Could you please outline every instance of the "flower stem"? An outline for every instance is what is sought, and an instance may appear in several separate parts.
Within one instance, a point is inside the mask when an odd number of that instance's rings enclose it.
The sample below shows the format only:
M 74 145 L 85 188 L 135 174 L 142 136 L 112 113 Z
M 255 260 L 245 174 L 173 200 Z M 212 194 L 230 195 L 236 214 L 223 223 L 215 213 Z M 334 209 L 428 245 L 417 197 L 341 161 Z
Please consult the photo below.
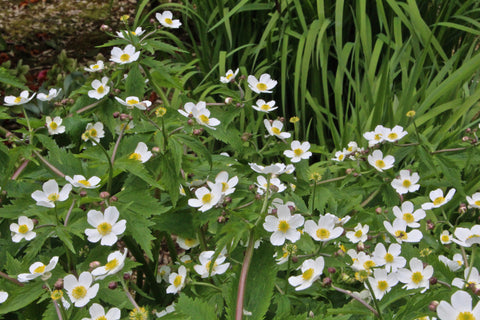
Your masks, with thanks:
M 374 315 L 378 317 L 379 315 L 377 310 L 376 310 L 365 301 L 362 299 L 354 295 L 353 294 L 351 291 L 336 287 L 334 285 L 330 286 L 335 290 L 339 292 L 343 293 L 358 301 L 359 302 L 372 312 Z
M 28 164 L 30 160 L 28 159 L 26 159 L 17 169 L 14 173 L 11 178 L 11 180 L 16 180 L 21 173 L 26 167 Z
M 46 160 L 38 151 L 34 150 L 33 151 L 34 153 L 40 161 L 41 161 L 53 172 L 59 176 L 63 178 L 65 177 L 65 174 Z
M 107 191 L 110 195 L 111 193 L 113 177 L 113 165 L 111 159 L 106 150 L 100 143 L 96 143 L 100 148 L 105 155 L 106 156 L 109 167 L 109 175 L 107 185 Z
M 29 141 L 30 145 L 33 141 L 33 131 L 30 124 L 29 118 L 26 111 L 24 107 L 22 107 L 25 119 L 26 119 L 28 129 L 30 138 Z
M 126 287 L 125 281 L 121 278 L 120 277 L 120 281 L 122 285 L 122 287 L 127 297 L 134 307 L 138 310 L 140 309 L 140 308 L 134 299 L 129 291 L 127 285 Z
M 377 316 L 379 319 L 383 320 L 382 314 L 377 299 L 376 300 L 375 295 L 372 287 L 369 281 L 367 279 L 365 282 L 372 296 L 373 301 L 376 309 L 378 313 Z
M 18 285 L 19 286 L 23 287 L 24 285 L 24 284 L 20 282 L 16 279 L 10 277 L 5 273 L 1 271 L 0 272 L 0 277 L 2 277 L 9 281 Z
M 126 122 L 122 129 L 116 142 L 113 150 L 111 159 L 110 160 L 112 166 L 113 166 L 115 159 L 116 154 L 118 149 L 119 144 L 128 125 Z
M 242 266 L 239 282 L 236 307 L 235 320 L 242 320 L 243 314 L 243 307 L 245 290 L 248 273 L 249 268 L 253 254 L 254 244 L 254 228 L 252 228 L 250 232 L 248 245 L 247 248 Z
M 218 287 L 213 284 L 205 282 L 192 282 L 188 284 L 193 285 L 204 286 L 209 287 L 219 291 L 222 292 L 222 289 Z
M 57 314 L 57 316 L 59 320 L 63 320 L 62 314 L 59 307 L 57 302 L 56 300 L 52 300 Z
M 288 279 L 290 275 L 291 259 L 291 254 L 289 254 L 288 257 L 287 267 L 286 274 L 286 283 L 284 291 L 284 295 L 286 295 L 288 291 L 289 285 Z
M 71 213 L 75 204 L 76 200 L 75 198 L 72 202 L 72 203 L 69 209 L 65 218 L 64 225 L 66 227 Z

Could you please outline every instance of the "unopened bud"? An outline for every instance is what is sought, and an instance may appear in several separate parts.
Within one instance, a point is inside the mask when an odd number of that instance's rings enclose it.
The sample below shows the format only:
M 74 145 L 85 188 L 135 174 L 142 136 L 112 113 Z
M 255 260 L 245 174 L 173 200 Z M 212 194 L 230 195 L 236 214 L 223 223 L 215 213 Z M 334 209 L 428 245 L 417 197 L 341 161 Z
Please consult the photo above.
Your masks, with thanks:
M 435 277 L 431 277 L 429 280 L 429 281 L 431 285 L 435 285 L 437 283 L 438 279 Z
M 252 185 L 249 185 L 248 189 L 251 191 L 255 190 L 256 189 L 256 185 L 254 184 L 250 184 Z
M 192 119 L 188 119 L 187 124 L 190 125 L 190 126 L 194 124 L 194 120 Z
M 472 145 L 477 143 L 478 141 L 478 139 L 474 138 L 476 139 L 472 139 L 471 142 Z
M 323 279 L 322 283 L 324 287 L 326 287 L 331 286 L 332 282 L 332 279 L 329 277 L 327 277 Z
M 203 131 L 202 129 L 194 129 L 193 132 L 194 135 L 201 135 Z
M 89 267 L 90 269 L 94 269 L 98 267 L 100 267 L 101 263 L 98 261 L 93 261 L 89 263 Z
M 465 137 L 462 137 L 462 141 L 464 142 L 468 142 L 470 139 L 471 138 L 467 136 L 463 136 Z
M 224 203 L 226 204 L 230 204 L 232 202 L 232 198 L 227 196 L 227 197 L 224 198 Z
M 467 212 L 467 207 L 465 203 L 461 203 L 459 206 L 458 212 L 461 214 L 463 214 Z
M 111 196 L 110 199 L 111 202 L 117 202 L 118 201 L 118 197 L 114 196 Z
M 273 192 L 278 192 L 279 188 L 278 186 L 274 185 L 270 185 L 270 190 Z
M 262 195 L 258 194 L 256 194 L 255 197 L 256 200 L 261 200 L 262 199 Z
M 60 290 L 63 289 L 63 278 L 60 278 L 55 282 L 54 287 L 56 290 Z
M 271 210 L 270 213 L 270 214 L 275 215 L 277 215 L 278 210 L 279 209 L 275 208 Z
M 336 273 L 336 268 L 333 267 L 329 267 L 327 270 L 328 272 L 332 274 Z
M 159 153 L 160 152 L 160 148 L 158 147 L 152 147 L 152 152 L 155 153 Z
M 105 199 L 109 197 L 110 195 L 110 193 L 106 191 L 102 191 L 101 193 L 100 191 L 100 198 Z
M 382 208 L 378 207 L 375 209 L 375 211 L 377 214 L 381 214 L 382 212 Z
M 233 102 L 233 98 L 232 97 L 228 97 L 226 98 L 225 99 L 225 104 L 231 104 Z
M 117 288 L 117 282 L 113 281 L 109 283 L 108 286 L 109 289 L 113 290 Z
M 295 212 L 296 211 L 296 207 L 291 205 L 288 206 L 288 207 L 291 213 Z
M 314 318 L 315 316 L 313 312 L 314 311 L 309 311 L 308 317 L 309 315 L 310 318 Z
M 298 261 L 298 257 L 296 256 L 292 256 L 291 260 L 292 260 L 293 263 L 297 263 Z
M 435 225 L 430 219 L 426 221 L 426 226 L 428 230 L 433 230 L 435 226 Z
M 37 219 L 33 218 L 31 219 L 34 225 L 38 225 L 39 221 Z
M 353 175 L 354 177 L 358 177 L 360 174 L 356 172 L 354 172 Z
M 467 128 L 466 131 L 466 133 L 471 133 L 472 129 L 471 131 L 471 128 Z
M 114 112 L 113 115 L 114 118 L 118 118 L 120 116 L 120 112 L 116 111 L 118 112 Z
M 123 278 L 128 281 L 131 277 L 132 276 L 128 273 L 124 273 Z
M 120 113 L 120 120 L 124 121 L 128 119 L 128 117 L 129 119 L 128 114 L 126 114 L 122 113 L 121 115 Z
M 79 197 L 86 197 L 87 196 L 87 192 L 85 190 L 81 190 L 83 191 L 80 191 L 79 195 L 81 196 Z
M 351 168 L 347 168 L 345 171 L 345 172 L 348 176 L 350 174 L 355 170 Z
M 357 251 L 363 251 L 365 250 L 365 246 L 363 242 L 359 242 L 357 245 Z
M 101 31 L 106 32 L 111 30 L 111 29 L 108 25 L 104 24 L 102 24 L 100 28 Z
M 220 223 L 224 223 L 226 222 L 226 218 L 224 216 L 220 216 L 217 218 L 217 222 Z
M 247 141 L 253 136 L 251 135 L 253 134 L 249 133 L 246 132 L 242 134 L 241 138 L 243 141 Z
M 435 312 L 436 312 L 437 307 L 439 304 L 439 302 L 437 301 L 432 301 L 429 305 L 428 307 L 430 311 Z

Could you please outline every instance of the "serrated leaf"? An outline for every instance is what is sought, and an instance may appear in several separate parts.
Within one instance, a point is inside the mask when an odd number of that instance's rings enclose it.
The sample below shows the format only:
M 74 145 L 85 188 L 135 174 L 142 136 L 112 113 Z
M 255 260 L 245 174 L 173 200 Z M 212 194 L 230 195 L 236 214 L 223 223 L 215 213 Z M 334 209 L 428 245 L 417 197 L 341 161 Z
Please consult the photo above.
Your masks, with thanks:
M 19 88 L 23 90 L 28 90 L 28 88 L 24 84 L 17 80 L 17 78 L 9 73 L 8 70 L 2 67 L 0 67 L 0 82 L 5 84 L 8 85 Z
M 192 299 L 181 293 L 178 303 L 174 306 L 177 312 L 186 316 L 190 316 L 191 319 L 200 320 L 208 320 L 217 319 L 217 316 L 215 312 L 215 307 L 207 302 L 205 302 L 200 299 Z
M 34 282 L 31 284 L 26 284 L 22 287 L 17 286 L 11 290 L 7 290 L 9 297 L 4 303 L 0 304 L 0 314 L 4 314 L 18 310 L 32 303 L 40 297 L 44 293 L 43 284 L 42 282 Z
M 55 228 L 55 231 L 57 235 L 60 239 L 66 246 L 70 251 L 74 253 L 76 252 L 74 247 L 73 244 L 71 236 L 68 231 L 64 226 L 60 225 Z
M 180 142 L 184 144 L 197 154 L 201 159 L 203 159 L 207 160 L 211 168 L 212 164 L 212 158 L 211 154 L 208 150 L 199 140 L 194 138 L 194 137 L 182 134 L 177 134 L 173 136 L 172 135 L 172 140 L 175 139 L 179 140 Z
M 126 82 L 126 95 L 129 96 L 134 96 L 139 97 L 140 101 L 143 99 L 144 94 L 145 80 L 140 72 L 139 65 L 135 63 L 132 65 L 127 77 Z

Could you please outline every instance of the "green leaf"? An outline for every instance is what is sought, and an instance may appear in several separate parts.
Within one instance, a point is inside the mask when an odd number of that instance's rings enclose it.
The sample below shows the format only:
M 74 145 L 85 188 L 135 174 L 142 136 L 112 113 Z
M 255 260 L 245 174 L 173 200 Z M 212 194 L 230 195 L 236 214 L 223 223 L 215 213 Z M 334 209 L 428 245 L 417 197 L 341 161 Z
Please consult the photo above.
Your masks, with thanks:
M 178 302 L 175 306 L 176 311 L 183 315 L 192 317 L 190 319 L 201 320 L 208 320 L 217 319 L 217 316 L 215 312 L 215 306 L 203 301 L 200 299 L 192 299 L 183 294 L 181 294 Z
M 66 246 L 71 252 L 76 253 L 75 248 L 74 248 L 71 236 L 68 231 L 64 226 L 60 225 L 55 228 L 55 230 L 57 235 L 60 239 Z
M 140 101 L 143 99 L 144 94 L 145 80 L 142 75 L 140 71 L 139 66 L 137 63 L 132 64 L 132 65 L 127 77 L 126 82 L 126 97 L 129 96 L 134 96 L 139 97 Z
M 19 88 L 23 90 L 28 90 L 28 89 L 22 82 L 18 81 L 16 77 L 10 74 L 6 68 L 0 67 L 0 83 L 4 83 L 4 84 Z
M 176 139 L 183 144 L 187 146 L 193 151 L 202 159 L 203 159 L 207 160 L 211 168 L 212 164 L 212 158 L 211 154 L 208 150 L 199 140 L 194 138 L 194 137 L 183 134 L 176 134 L 171 137 L 171 140 Z
M 4 314 L 18 310 L 23 308 L 34 302 L 36 300 L 44 293 L 43 282 L 34 282 L 31 284 L 27 284 L 23 287 L 15 286 L 13 289 L 5 288 L 9 295 L 9 297 L 4 303 L 0 304 L 0 314 Z M 4 289 L 4 287 L 1 288 Z

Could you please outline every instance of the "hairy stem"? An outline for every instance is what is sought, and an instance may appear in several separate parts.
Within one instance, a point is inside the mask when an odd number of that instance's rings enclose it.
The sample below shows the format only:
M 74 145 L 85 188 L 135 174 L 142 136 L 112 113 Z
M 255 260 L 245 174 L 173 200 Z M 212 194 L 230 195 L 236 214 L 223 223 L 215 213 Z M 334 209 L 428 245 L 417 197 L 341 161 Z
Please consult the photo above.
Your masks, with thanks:
M 65 177 L 65 174 L 46 160 L 38 151 L 34 150 L 34 153 L 40 161 L 41 161 L 53 172 L 57 175 L 63 178 Z
M 28 164 L 30 160 L 26 159 L 17 169 L 14 173 L 11 178 L 11 180 L 16 180 L 21 173 L 26 167 Z
M 354 295 L 353 294 L 351 291 L 336 287 L 334 285 L 330 286 L 335 290 L 339 292 L 343 293 L 358 301 L 359 302 L 372 312 L 374 315 L 378 317 L 379 315 L 377 311 L 365 301 L 362 299 Z

